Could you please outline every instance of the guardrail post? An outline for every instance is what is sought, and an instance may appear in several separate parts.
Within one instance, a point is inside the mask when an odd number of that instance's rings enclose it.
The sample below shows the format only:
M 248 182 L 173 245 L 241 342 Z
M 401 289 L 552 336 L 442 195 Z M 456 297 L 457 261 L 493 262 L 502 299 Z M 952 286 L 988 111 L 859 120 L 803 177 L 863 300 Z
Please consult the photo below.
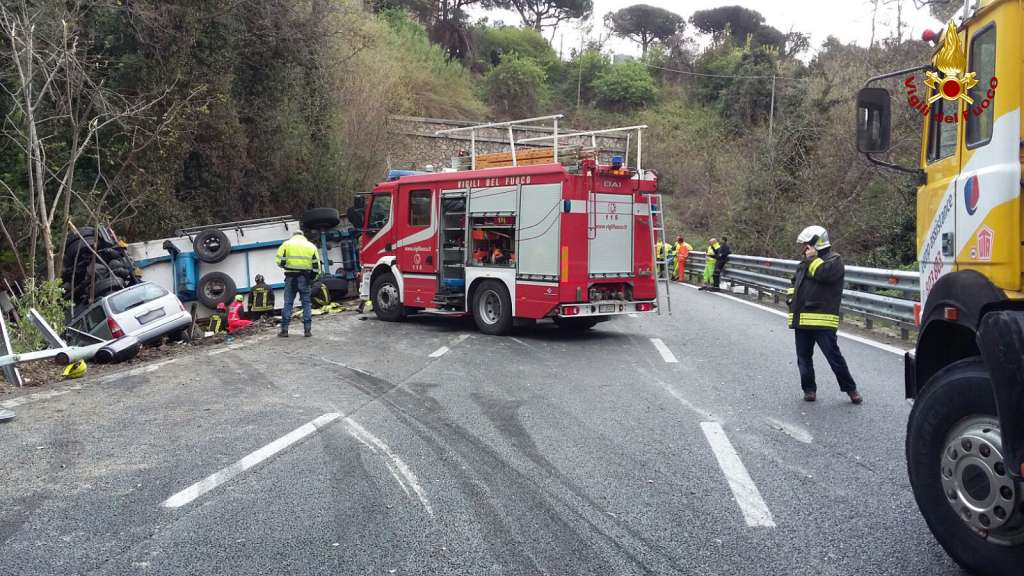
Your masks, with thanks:
M 901 326 L 900 329 L 901 339 L 905 340 L 909 339 L 909 333 L 908 329 L 904 326 Z
M 870 316 L 866 316 L 864 317 L 865 323 L 865 328 L 869 330 L 873 328 L 873 320 Z

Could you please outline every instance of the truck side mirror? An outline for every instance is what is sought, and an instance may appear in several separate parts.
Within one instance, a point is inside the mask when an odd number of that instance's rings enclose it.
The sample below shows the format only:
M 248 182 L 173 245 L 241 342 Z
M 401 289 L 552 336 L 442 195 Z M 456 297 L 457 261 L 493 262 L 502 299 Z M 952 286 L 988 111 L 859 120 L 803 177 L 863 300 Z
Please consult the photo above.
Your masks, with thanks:
M 860 90 L 857 96 L 857 148 L 863 154 L 882 153 L 888 151 L 891 145 L 891 100 L 889 92 L 883 88 L 868 87 Z

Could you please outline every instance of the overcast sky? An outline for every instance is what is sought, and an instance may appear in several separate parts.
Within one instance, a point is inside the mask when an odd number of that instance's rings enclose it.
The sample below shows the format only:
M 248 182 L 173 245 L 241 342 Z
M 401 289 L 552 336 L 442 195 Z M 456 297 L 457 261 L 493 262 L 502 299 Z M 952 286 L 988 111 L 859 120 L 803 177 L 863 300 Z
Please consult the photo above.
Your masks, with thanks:
M 740 0 L 724 1 L 694 0 L 594 0 L 593 29 L 591 37 L 606 34 L 603 24 L 604 15 L 630 5 L 644 3 L 668 9 L 688 19 L 694 11 L 727 5 L 741 5 L 759 12 L 766 18 L 766 23 L 785 33 L 792 30 L 811 34 L 811 47 L 816 50 L 830 34 L 845 42 L 866 46 L 871 38 L 872 6 L 869 0 Z M 913 0 L 902 0 L 904 20 L 907 28 L 904 36 L 918 37 L 925 28 L 939 30 L 942 24 L 929 16 L 927 8 L 916 9 Z M 561 24 L 552 43 L 557 52 L 562 45 L 566 58 L 571 47 L 580 45 L 580 33 L 575 29 L 577 24 Z M 889 0 L 889 6 L 879 12 L 877 35 L 883 37 L 896 26 L 896 0 Z M 475 9 L 470 12 L 473 17 L 487 16 L 492 23 L 499 20 L 507 24 L 521 24 L 518 14 L 513 12 Z M 612 52 L 639 55 L 638 45 L 613 37 L 608 46 Z

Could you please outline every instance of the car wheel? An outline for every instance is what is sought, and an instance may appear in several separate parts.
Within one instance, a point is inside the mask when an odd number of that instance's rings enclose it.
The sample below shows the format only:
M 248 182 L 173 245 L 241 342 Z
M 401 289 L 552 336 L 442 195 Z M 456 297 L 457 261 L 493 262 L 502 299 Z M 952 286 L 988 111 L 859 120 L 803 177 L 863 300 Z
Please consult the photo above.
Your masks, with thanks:
M 203 262 L 212 263 L 216 263 L 224 260 L 229 254 L 231 250 L 231 245 L 226 235 L 221 230 L 213 229 L 209 229 L 201 232 L 196 236 L 193 242 L 193 248 L 197 258 Z
M 231 277 L 224 273 L 220 272 L 210 272 L 201 277 L 197 285 L 196 294 L 197 299 L 200 303 L 209 308 L 216 309 L 217 303 L 224 303 L 225 305 L 233 299 L 236 293 L 236 286 Z
M 980 575 L 1010 574 L 1024 566 L 1024 496 L 1021 489 L 1007 473 L 998 419 L 989 376 L 982 359 L 974 357 L 951 364 L 932 377 L 915 403 L 908 422 L 906 453 L 909 477 L 917 504 L 933 534 L 950 556 L 965 569 Z
M 509 332 L 513 323 L 511 301 L 507 289 L 501 282 L 494 280 L 486 280 L 474 291 L 472 307 L 474 319 L 479 330 L 489 335 L 503 335 Z
M 406 316 L 406 309 L 401 300 L 401 296 L 397 281 L 392 273 L 387 272 L 374 279 L 371 288 L 371 295 L 374 313 L 380 320 L 394 322 L 403 320 Z

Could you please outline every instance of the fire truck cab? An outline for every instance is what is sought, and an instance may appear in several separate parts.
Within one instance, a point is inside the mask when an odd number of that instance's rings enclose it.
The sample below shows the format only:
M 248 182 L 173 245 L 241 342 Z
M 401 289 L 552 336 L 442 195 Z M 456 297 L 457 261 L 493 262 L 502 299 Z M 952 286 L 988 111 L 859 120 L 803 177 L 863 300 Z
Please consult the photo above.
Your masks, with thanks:
M 559 140 L 593 134 L 558 135 L 556 126 L 549 158 L 521 166 L 513 140 L 510 166 L 485 168 L 473 149 L 469 169 L 399 176 L 376 185 L 357 211 L 362 216 L 360 298 L 371 300 L 375 314 L 383 321 L 400 321 L 412 312 L 457 316 L 472 315 L 479 329 L 487 334 L 505 334 L 514 324 L 548 318 L 568 329 L 587 329 L 616 315 L 657 311 L 658 290 L 654 262 L 654 233 L 662 227 L 652 224 L 652 213 L 658 218 L 657 181 L 654 171 L 628 166 L 618 154 L 608 163 L 600 163 L 595 149 L 592 155 L 577 148 L 574 155 L 559 147 Z

